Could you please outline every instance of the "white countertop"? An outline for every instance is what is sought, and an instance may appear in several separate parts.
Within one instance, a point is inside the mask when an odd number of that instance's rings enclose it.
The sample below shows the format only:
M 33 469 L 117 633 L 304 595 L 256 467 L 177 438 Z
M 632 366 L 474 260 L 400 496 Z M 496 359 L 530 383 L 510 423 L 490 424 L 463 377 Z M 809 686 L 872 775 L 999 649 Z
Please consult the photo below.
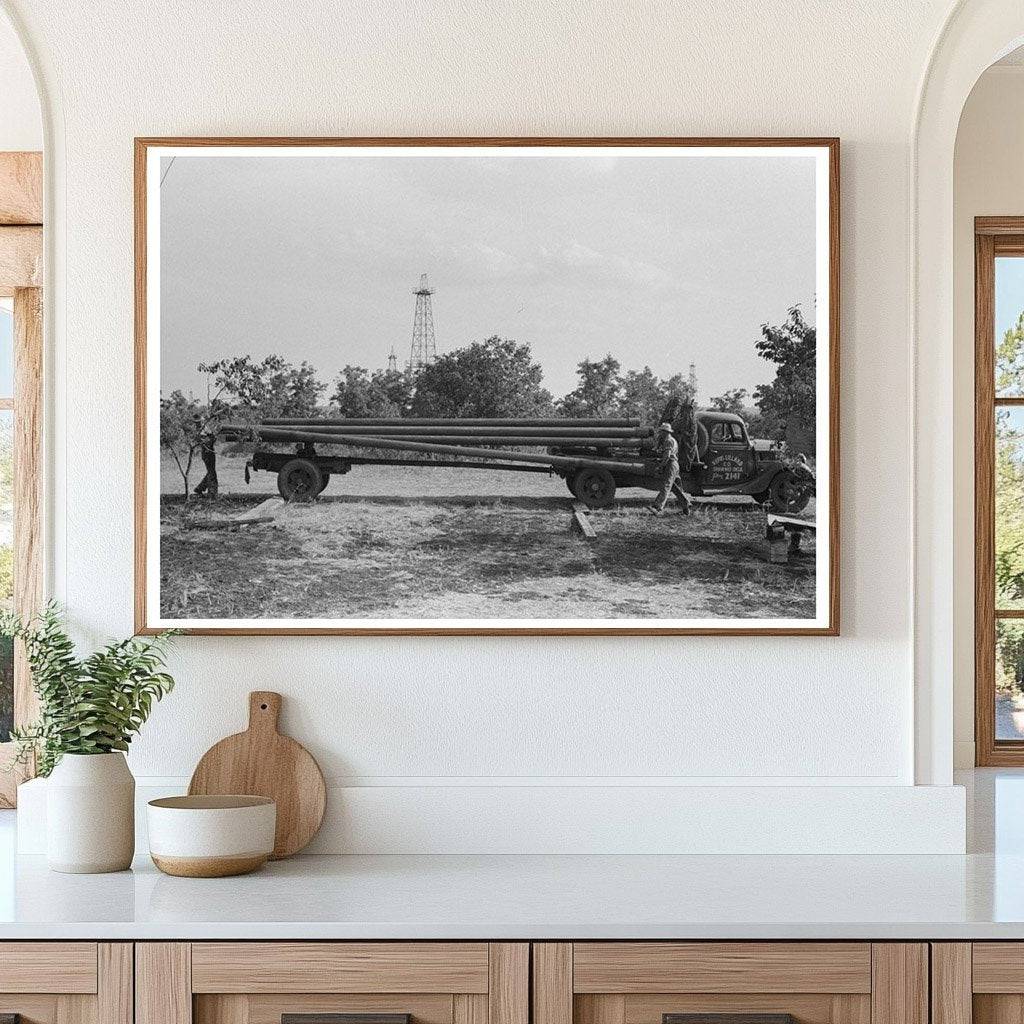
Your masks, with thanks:
M 181 939 L 545 939 L 628 938 L 639 939 L 870 938 L 887 939 L 1024 938 L 1024 856 L 973 855 L 876 857 L 658 856 L 455 856 L 303 857 L 272 864 L 253 876 L 216 880 L 186 880 L 165 876 L 140 860 L 135 871 L 103 876 L 69 876 L 48 872 L 42 857 L 21 858 L 0 884 L 0 938 Z
M 15 857 L 13 812 L 0 812 L 0 939 L 454 939 L 1024 939 L 1024 772 L 974 772 L 964 779 L 969 791 L 971 854 L 958 856 L 309 856 L 271 864 L 253 875 L 233 879 L 187 880 L 161 875 L 146 858 L 138 857 L 133 871 L 109 875 L 60 875 L 47 870 L 43 857 Z

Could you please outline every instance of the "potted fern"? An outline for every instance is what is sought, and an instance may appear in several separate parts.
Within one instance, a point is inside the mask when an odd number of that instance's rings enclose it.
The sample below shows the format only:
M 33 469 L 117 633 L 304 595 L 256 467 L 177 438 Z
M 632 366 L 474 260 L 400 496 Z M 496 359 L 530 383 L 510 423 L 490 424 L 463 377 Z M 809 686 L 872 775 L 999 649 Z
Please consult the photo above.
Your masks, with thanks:
M 47 778 L 47 859 L 51 870 L 76 873 L 107 872 L 128 869 L 134 854 L 134 780 L 123 755 L 132 739 L 150 715 L 153 705 L 173 688 L 173 678 L 163 670 L 167 644 L 173 633 L 113 642 L 80 659 L 62 621 L 57 605 L 51 603 L 37 616 L 24 623 L 11 612 L 0 614 L 0 634 L 22 641 L 39 703 L 38 722 L 11 733 L 22 764 L 34 757 L 37 774 Z

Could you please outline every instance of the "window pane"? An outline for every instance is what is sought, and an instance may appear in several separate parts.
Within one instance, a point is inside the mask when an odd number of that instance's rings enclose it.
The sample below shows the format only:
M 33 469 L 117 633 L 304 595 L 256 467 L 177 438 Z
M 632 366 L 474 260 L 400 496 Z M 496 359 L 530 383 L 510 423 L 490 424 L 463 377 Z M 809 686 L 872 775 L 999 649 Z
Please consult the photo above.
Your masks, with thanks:
M 995 712 L 997 740 L 1024 740 L 1024 624 L 1019 620 L 996 620 L 996 705 Z
M 1024 257 L 998 257 L 995 261 L 995 388 L 997 396 L 1010 397 L 1024 397 Z
M 0 300 L 0 397 L 9 398 L 13 396 L 13 319 L 12 300 Z
M 1018 407 L 996 409 L 995 438 L 995 603 L 997 609 L 1024 609 L 1024 408 Z
M 9 410 L 0 410 L 0 606 L 10 608 L 13 601 L 13 442 L 14 414 Z M 7 741 L 13 722 L 13 646 L 10 640 L 0 637 L 0 742 Z

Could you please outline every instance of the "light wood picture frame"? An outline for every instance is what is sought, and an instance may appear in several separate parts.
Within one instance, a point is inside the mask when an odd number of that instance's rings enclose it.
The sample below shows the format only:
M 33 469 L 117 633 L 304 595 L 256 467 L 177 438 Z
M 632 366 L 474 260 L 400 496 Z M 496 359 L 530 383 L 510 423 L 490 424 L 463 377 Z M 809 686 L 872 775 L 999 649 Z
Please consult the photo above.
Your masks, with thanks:
M 142 634 L 170 627 L 204 635 L 838 635 L 840 609 L 839 268 L 840 267 L 839 140 L 834 138 L 146 138 L 135 139 L 135 495 L 136 628 Z M 403 400 L 414 404 L 431 390 L 416 369 L 417 331 L 423 342 L 423 310 L 420 302 L 435 287 L 460 294 L 467 309 L 482 292 L 478 281 L 434 271 L 447 260 L 454 265 L 466 248 L 488 259 L 488 273 L 527 287 L 527 295 L 543 295 L 549 312 L 559 304 L 549 299 L 567 278 L 584 278 L 592 296 L 597 282 L 620 291 L 617 309 L 663 311 L 664 324 L 677 314 L 674 298 L 649 302 L 652 288 L 687 288 L 686 276 L 673 277 L 665 267 L 678 268 L 672 237 L 684 229 L 665 218 L 662 230 L 648 230 L 662 213 L 637 204 L 635 237 L 620 226 L 628 222 L 618 204 L 615 176 L 594 185 L 588 201 L 585 182 L 607 168 L 641 166 L 639 158 L 686 170 L 705 157 L 720 160 L 712 188 L 705 167 L 695 178 L 703 188 L 687 191 L 684 177 L 672 188 L 646 195 L 674 195 L 672 211 L 690 204 L 695 242 L 689 265 L 696 279 L 727 254 L 739 268 L 734 279 L 721 277 L 717 308 L 725 311 L 749 294 L 770 286 L 778 267 L 797 266 L 808 286 L 784 298 L 780 287 L 758 313 L 747 311 L 744 331 L 723 331 L 713 360 L 743 362 L 774 329 L 812 343 L 813 423 L 806 422 L 801 434 L 784 415 L 773 420 L 749 403 L 773 383 L 765 368 L 760 375 L 737 373 L 734 387 L 720 372 L 707 397 L 719 404 L 706 418 L 699 387 L 687 391 L 693 433 L 703 446 L 690 449 L 679 425 L 686 415 L 670 424 L 677 441 L 683 441 L 680 484 L 670 491 L 682 504 L 685 490 L 703 497 L 690 520 L 671 511 L 664 517 L 647 516 L 642 493 L 623 490 L 638 485 L 656 492 L 665 441 L 654 433 L 660 405 L 645 407 L 646 415 L 598 416 L 602 429 L 617 435 L 599 442 L 634 445 L 631 475 L 608 471 L 622 500 L 609 511 L 589 512 L 587 493 L 578 474 L 589 465 L 578 446 L 568 449 L 569 466 L 549 460 L 530 469 L 564 477 L 573 494 L 545 478 L 547 493 L 522 499 L 516 493 L 466 494 L 439 484 L 413 496 L 422 515 L 395 514 L 402 495 L 390 495 L 381 483 L 374 510 L 356 508 L 365 502 L 343 493 L 373 461 L 373 471 L 399 476 L 404 488 L 408 471 L 422 456 L 415 446 L 432 440 L 421 436 L 429 413 L 418 412 L 410 420 L 415 438 L 403 437 L 408 404 L 397 418 L 374 411 L 360 418 L 342 401 L 330 406 L 324 386 L 315 416 L 252 401 L 241 417 L 237 395 L 272 394 L 267 361 L 288 334 L 283 371 L 297 390 L 302 384 L 302 364 L 315 365 L 324 345 L 305 354 L 289 330 L 259 339 L 258 316 L 250 321 L 251 350 L 237 344 L 239 297 L 263 310 L 267 289 L 277 291 L 276 303 L 291 307 L 296 336 L 309 337 L 309 309 L 318 309 L 324 293 L 289 277 L 280 252 L 298 253 L 300 241 L 334 263 L 339 290 L 345 288 L 345 267 L 354 280 L 363 273 L 359 261 L 323 249 L 324 222 L 346 238 L 350 253 L 354 238 L 388 248 L 387 229 L 377 237 L 371 215 L 387 207 L 401 184 L 401 201 L 390 205 L 408 209 L 408 193 L 425 197 L 409 234 L 436 240 L 425 246 L 410 242 L 407 265 L 427 272 L 416 288 L 417 272 L 397 297 L 405 338 L 386 330 L 376 339 L 380 372 L 392 346 L 408 344 L 408 327 L 414 328 L 405 378 L 413 380 Z M 705 323 L 672 321 L 671 329 L 686 340 L 645 348 L 646 327 L 613 377 L 660 396 L 694 381 L 703 353 L 710 360 Z M 204 451 L 222 464 L 233 458 L 231 480 L 248 456 L 246 472 L 260 482 L 253 499 L 238 496 L 218 507 L 211 500 L 193 501 L 192 492 L 203 467 L 173 485 L 190 496 L 171 500 L 173 468 L 167 468 L 175 437 L 197 467 Z M 559 417 L 571 418 L 569 397 L 575 395 L 581 408 L 596 408 L 590 392 L 571 391 L 564 374 L 600 366 L 607 347 L 603 340 L 569 347 L 558 355 L 561 377 L 551 391 L 539 387 L 554 412 L 541 417 L 535 432 L 556 443 L 538 454 L 566 456 L 566 437 L 547 438 Z M 455 338 L 438 346 L 439 363 L 475 345 L 506 344 L 513 360 L 535 341 L 528 327 L 539 313 L 495 315 L 495 327 L 481 325 L 488 317 L 461 313 L 460 329 Z M 327 372 L 339 396 L 382 380 L 354 341 L 351 351 L 342 345 Z M 791 516 L 783 498 L 768 493 L 768 481 L 783 471 L 802 480 L 812 472 L 818 477 L 808 512 Z M 510 194 L 518 204 L 511 222 L 529 224 L 536 259 L 499 250 L 486 228 L 509 223 Z M 488 536 L 488 558 L 478 572 L 473 558 L 460 558 L 460 537 L 482 537 L 503 507 L 507 517 L 516 518 L 516 508 L 531 512 Z M 574 240 L 572 216 L 603 217 L 610 227 L 607 252 Z M 400 158 L 470 161 L 476 177 L 431 171 L 410 179 L 413 160 L 394 170 Z M 348 198 L 344 218 L 323 197 L 346 195 L 349 168 L 359 163 L 360 199 Z M 269 502 L 277 472 L 278 488 L 292 497 L 325 488 L 334 479 L 331 493 L 309 504 Z M 800 253 L 776 250 L 763 240 L 789 238 L 796 222 L 814 225 L 803 234 Z M 729 510 L 709 513 L 710 499 L 743 496 L 748 510 L 732 521 Z M 580 552 L 570 570 L 579 577 L 549 585 L 568 544 Z M 553 200 L 551 181 L 578 174 L 580 180 L 562 208 Z M 781 186 L 772 194 L 786 159 L 800 170 L 803 193 Z M 325 517 L 331 500 L 351 504 L 335 506 L 330 529 L 319 523 L 320 551 L 312 558 L 312 516 Z M 627 256 L 654 236 L 670 257 L 636 261 Z M 209 267 L 243 265 L 252 277 L 240 285 L 237 276 L 210 282 Z M 513 560 L 511 550 L 531 528 L 550 539 L 547 550 L 539 542 L 522 543 L 525 555 Z M 329 188 L 313 178 L 307 166 L 297 179 L 291 169 L 317 159 L 329 179 Z M 557 176 L 550 169 L 528 181 L 540 156 L 564 161 Z M 340 426 L 372 435 L 383 445 L 372 452 L 354 435 L 336 435 Z M 198 381 L 195 337 L 212 338 L 200 364 L 206 371 L 205 383 Z M 484 157 L 505 176 L 491 186 L 475 165 Z M 475 449 L 479 469 L 486 474 L 491 459 L 481 462 L 480 450 L 463 445 L 453 458 L 461 466 Z M 489 429 L 525 433 L 519 411 Z M 312 441 L 295 436 L 295 431 L 331 436 L 311 460 Z M 576 438 L 587 431 L 586 413 L 559 430 Z M 257 220 L 265 248 L 255 257 L 247 227 Z M 475 418 L 450 413 L 426 433 L 453 430 L 452 422 Z M 482 426 L 455 426 L 480 444 L 498 445 L 502 438 L 478 440 Z M 282 481 L 290 471 L 284 455 L 316 465 Z M 181 527 L 168 510 L 176 499 L 193 518 Z M 598 465 L 611 448 L 599 448 L 595 437 L 587 457 Z M 288 573 L 305 578 L 309 612 Z M 588 314 L 596 334 L 608 318 L 593 306 Z M 730 221 L 721 238 L 705 228 L 718 217 Z M 467 472 L 453 467 L 450 487 L 463 488 Z M 682 565 L 695 551 L 706 555 L 699 570 Z M 368 331 L 373 316 L 364 312 L 352 316 L 355 324 Z M 381 535 L 391 517 L 402 543 Z M 729 580 L 742 580 L 748 595 L 740 602 Z M 809 460 L 791 442 L 791 433 L 814 452 Z M 539 357 L 535 372 L 547 383 L 549 364 Z M 162 408 L 176 433 L 160 432 Z M 770 432 L 763 442 L 752 431 L 770 421 Z M 731 192 L 717 182 L 730 177 L 741 183 Z M 723 422 L 720 447 L 708 428 Z M 551 230 L 551 243 L 537 243 L 535 234 Z M 515 602 L 527 609 L 525 616 L 507 612 Z M 598 481 L 596 503 L 610 501 Z M 227 229 L 224 210 L 238 204 Z M 320 323 L 338 306 L 325 303 Z M 501 415 L 482 413 L 474 417 L 495 422 Z M 543 581 L 532 588 L 525 568 Z M 186 193 L 169 200 L 170 184 Z M 790 218 L 784 195 L 800 213 Z M 743 192 L 744 173 L 757 183 Z M 244 203 L 257 195 L 260 212 Z M 278 267 L 277 276 L 266 279 L 267 266 Z M 442 444 L 455 444 L 461 437 L 443 436 Z M 472 245 L 467 239 L 479 224 L 479 236 Z M 238 574 L 219 591 L 217 581 Z M 437 612 L 451 598 L 452 613 Z M 616 578 L 629 580 L 620 595 Z M 409 292 L 416 293 L 416 321 Z M 339 445 L 327 458 L 324 445 Z M 582 316 L 579 302 L 568 315 Z M 723 451 L 732 442 L 740 455 Z M 178 407 L 171 408 L 172 396 L 179 393 Z

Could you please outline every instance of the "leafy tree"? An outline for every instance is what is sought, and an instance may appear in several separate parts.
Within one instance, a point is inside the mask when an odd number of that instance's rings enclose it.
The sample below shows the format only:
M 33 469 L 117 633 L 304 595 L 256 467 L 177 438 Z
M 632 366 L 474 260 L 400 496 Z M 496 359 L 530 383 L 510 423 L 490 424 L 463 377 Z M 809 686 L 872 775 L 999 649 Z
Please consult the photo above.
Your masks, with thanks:
M 530 346 L 496 336 L 442 355 L 422 370 L 415 379 L 415 389 L 411 405 L 411 414 L 416 417 L 526 417 L 550 414 L 552 403 L 551 394 L 542 386 L 543 372 L 541 366 L 533 360 Z
M 580 381 L 576 388 L 558 402 L 558 413 L 568 418 L 586 417 L 605 418 L 618 415 L 623 395 L 620 374 L 620 363 L 608 353 L 602 360 L 594 361 L 585 359 L 577 365 L 577 375 Z
M 1002 691 L 1015 691 L 1020 694 L 1024 680 L 1024 629 L 1020 629 L 1014 622 L 1004 619 L 996 621 L 996 644 L 997 648 L 996 669 L 996 689 Z
M 1002 342 L 996 347 L 995 362 L 995 378 L 996 393 L 1003 395 L 1024 395 L 1024 311 L 1017 318 L 1016 324 L 1005 332 Z
M 337 379 L 331 401 L 331 406 L 338 416 L 356 418 L 378 418 L 403 416 L 409 407 L 412 391 L 409 376 L 396 370 L 377 370 L 372 373 L 361 367 L 346 365 Z
M 777 326 L 762 324 L 762 337 L 755 345 L 760 356 L 778 365 L 775 380 L 770 384 L 757 385 L 754 392 L 754 399 L 763 416 L 778 421 L 788 442 L 814 456 L 816 409 L 816 329 L 807 323 L 798 305 L 790 308 L 785 323 Z
M 1024 601 L 1024 432 L 1014 424 L 1010 411 L 1001 409 L 997 413 L 996 426 L 995 473 L 996 604 L 1004 607 Z
M 644 425 L 653 426 L 660 420 L 670 399 L 676 397 L 693 402 L 693 388 L 682 374 L 677 374 L 665 379 L 658 378 L 646 365 L 641 371 L 629 371 L 621 378 L 618 405 L 618 414 L 628 417 L 639 417 Z
M 317 414 L 320 399 L 327 386 L 318 380 L 315 368 L 303 361 L 298 367 L 273 354 L 256 363 L 249 355 L 219 360 L 215 362 L 199 365 L 198 370 L 211 375 L 218 389 L 216 394 L 232 404 L 234 411 L 243 418 L 255 420 L 278 417 L 311 417 Z
M 731 388 L 721 395 L 711 398 L 709 407 L 715 410 L 744 416 L 747 409 L 745 403 L 748 393 L 745 388 Z
M 201 437 L 209 418 L 206 409 L 191 395 L 187 396 L 180 390 L 176 390 L 166 397 L 160 397 L 160 447 L 170 455 L 182 477 L 186 504 L 190 495 L 190 474 L 201 445 Z

